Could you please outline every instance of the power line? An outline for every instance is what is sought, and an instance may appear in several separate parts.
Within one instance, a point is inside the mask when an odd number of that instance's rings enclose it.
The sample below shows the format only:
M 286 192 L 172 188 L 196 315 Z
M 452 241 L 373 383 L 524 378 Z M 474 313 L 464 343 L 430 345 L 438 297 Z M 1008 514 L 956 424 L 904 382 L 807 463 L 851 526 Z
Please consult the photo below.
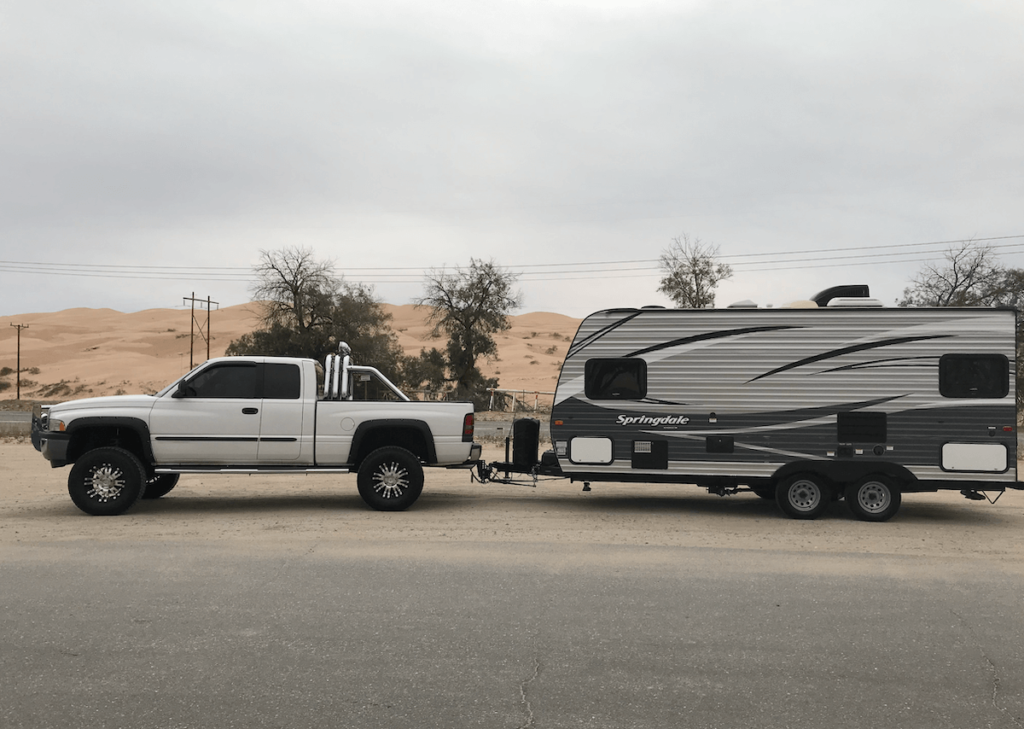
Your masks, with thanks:
M 992 243 L 991 247 L 1003 252 L 1023 248 L 1024 243 L 993 243 L 1024 238 L 1024 234 L 992 237 L 898 244 L 724 255 L 719 257 L 741 272 L 754 272 L 853 265 L 853 261 L 869 259 L 872 264 L 905 263 L 931 260 L 942 251 L 926 251 L 921 249 L 971 242 Z M 37 262 L 0 260 L 0 272 L 81 277 L 151 280 L 181 280 L 249 283 L 257 280 L 251 268 L 239 267 L 106 264 L 58 264 Z M 516 272 L 526 281 L 561 280 L 577 280 L 648 276 L 659 270 L 659 259 L 631 259 L 615 261 L 585 261 L 508 265 L 505 269 Z M 410 266 L 385 267 L 346 267 L 343 272 L 353 279 L 369 283 L 412 283 L 420 280 L 431 268 Z M 858 250 L 858 255 L 836 256 L 832 254 Z M 829 254 L 828 263 L 820 263 L 820 257 L 814 254 Z M 934 255 L 922 259 L 921 254 L 928 252 Z M 872 253 L 880 250 L 891 251 L 886 253 Z M 795 265 L 811 262 L 815 265 Z M 796 258 L 792 256 L 814 256 Z

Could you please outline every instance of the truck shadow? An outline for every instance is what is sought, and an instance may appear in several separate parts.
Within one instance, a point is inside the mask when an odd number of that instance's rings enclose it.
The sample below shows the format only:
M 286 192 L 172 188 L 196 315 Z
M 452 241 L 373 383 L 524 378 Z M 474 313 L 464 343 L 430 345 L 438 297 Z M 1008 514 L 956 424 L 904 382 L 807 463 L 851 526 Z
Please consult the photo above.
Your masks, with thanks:
M 303 512 L 346 511 L 372 512 L 357 494 L 340 493 L 335 495 L 287 495 L 275 494 L 240 496 L 214 496 L 192 495 L 183 492 L 152 500 L 140 500 L 128 513 L 132 515 L 151 515 L 170 514 L 174 515 L 229 514 L 264 514 L 269 513 L 292 514 Z

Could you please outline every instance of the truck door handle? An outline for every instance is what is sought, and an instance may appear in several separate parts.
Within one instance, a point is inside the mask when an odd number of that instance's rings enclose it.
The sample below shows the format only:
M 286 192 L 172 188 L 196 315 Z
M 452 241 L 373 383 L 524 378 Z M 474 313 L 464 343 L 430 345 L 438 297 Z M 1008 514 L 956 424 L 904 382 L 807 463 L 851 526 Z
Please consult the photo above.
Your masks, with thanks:
M 259 409 L 251 407 L 247 407 L 242 409 L 242 413 L 248 415 L 257 414 Z

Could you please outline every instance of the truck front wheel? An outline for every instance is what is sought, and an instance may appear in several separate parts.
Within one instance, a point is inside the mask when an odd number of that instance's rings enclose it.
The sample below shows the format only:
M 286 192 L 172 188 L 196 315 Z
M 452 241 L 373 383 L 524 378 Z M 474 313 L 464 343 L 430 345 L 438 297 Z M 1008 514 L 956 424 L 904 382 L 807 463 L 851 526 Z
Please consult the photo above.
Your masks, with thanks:
M 832 500 L 832 487 L 824 478 L 816 474 L 805 473 L 791 476 L 780 481 L 776 490 L 776 500 L 782 511 L 792 518 L 801 519 L 814 519 L 821 515 L 828 507 Z
M 901 491 L 887 478 L 877 474 L 866 477 L 846 488 L 846 500 L 848 508 L 858 519 L 879 522 L 886 521 L 896 514 L 901 505 Z
M 127 450 L 117 447 L 102 447 L 87 452 L 77 459 L 69 475 L 68 482 L 69 495 L 77 507 L 91 515 L 119 515 L 135 504 L 142 494 L 146 480 L 144 467 L 137 457 Z
M 401 447 L 389 446 L 376 449 L 365 458 L 359 468 L 357 479 L 359 493 L 365 502 L 373 509 L 383 511 L 398 511 L 406 509 L 416 501 L 422 492 L 424 478 L 422 466 L 416 457 L 409 451 Z

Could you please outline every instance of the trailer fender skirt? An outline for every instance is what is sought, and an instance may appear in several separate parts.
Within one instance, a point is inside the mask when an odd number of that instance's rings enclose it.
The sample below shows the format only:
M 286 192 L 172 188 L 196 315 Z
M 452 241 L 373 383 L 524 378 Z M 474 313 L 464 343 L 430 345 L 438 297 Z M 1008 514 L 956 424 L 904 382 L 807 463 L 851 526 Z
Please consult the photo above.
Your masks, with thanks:
M 851 483 L 872 474 L 879 474 L 887 476 L 902 484 L 913 484 L 918 480 L 905 466 L 887 461 L 871 460 L 844 460 L 831 461 L 799 461 L 786 464 L 773 473 L 772 479 L 778 481 L 797 473 L 816 473 L 837 484 Z

